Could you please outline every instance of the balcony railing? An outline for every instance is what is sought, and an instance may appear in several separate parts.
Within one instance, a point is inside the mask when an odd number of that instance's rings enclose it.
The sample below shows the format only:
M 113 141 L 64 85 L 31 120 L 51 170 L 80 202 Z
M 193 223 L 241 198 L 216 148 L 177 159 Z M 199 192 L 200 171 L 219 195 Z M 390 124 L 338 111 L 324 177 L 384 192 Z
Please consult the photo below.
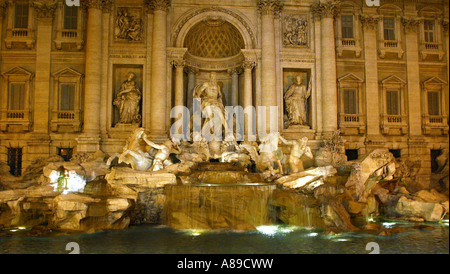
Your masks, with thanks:
M 58 120 L 71 120 L 75 119 L 75 112 L 73 111 L 61 111 L 57 113 L 57 116 Z
M 345 123 L 360 123 L 360 116 L 362 115 L 356 114 L 341 114 L 341 121 Z
M 449 130 L 448 121 L 448 117 L 444 115 L 423 115 L 422 118 L 422 123 L 423 130 L 426 135 L 430 134 L 447 135 Z
M 428 50 L 439 50 L 439 43 L 437 43 L 425 42 L 425 49 Z
M 341 42 L 342 46 L 345 47 L 352 47 L 356 46 L 356 40 L 354 39 L 343 38 Z
M 27 37 L 28 35 L 28 29 L 12 29 L 11 33 L 13 38 L 14 36 L 15 38 L 19 37 Z
M 384 41 L 384 47 L 387 48 L 398 48 L 398 41 Z
M 76 31 L 62 31 L 61 34 L 62 38 L 77 38 L 78 34 L 78 32 Z
M 24 119 L 25 117 L 25 111 L 23 110 L 7 110 L 6 113 L 6 118 L 9 119 Z
M 386 120 L 388 123 L 395 124 L 401 124 L 403 121 L 403 116 L 399 115 L 386 115 Z

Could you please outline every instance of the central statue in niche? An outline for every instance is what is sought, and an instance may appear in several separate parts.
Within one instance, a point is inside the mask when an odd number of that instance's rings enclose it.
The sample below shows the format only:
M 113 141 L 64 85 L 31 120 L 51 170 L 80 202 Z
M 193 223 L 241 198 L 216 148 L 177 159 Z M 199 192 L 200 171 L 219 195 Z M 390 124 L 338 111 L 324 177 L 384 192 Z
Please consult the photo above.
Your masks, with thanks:
M 119 119 L 118 123 L 125 124 L 140 124 L 141 120 L 140 109 L 140 101 L 142 96 L 141 92 L 137 87 L 136 80 L 135 82 L 136 76 L 133 72 L 129 72 L 127 76 L 127 80 L 122 83 L 120 88 L 113 103 L 119 110 Z
M 296 75 L 294 82 L 285 93 L 284 98 L 287 115 L 287 121 L 284 122 L 288 125 L 286 126 L 297 125 L 307 125 L 307 117 L 306 104 L 308 99 L 311 95 L 311 82 L 307 88 L 303 83 L 303 79 L 301 75 Z
M 226 129 L 225 114 L 225 108 L 223 104 L 223 97 L 221 89 L 217 81 L 216 74 L 215 72 L 211 72 L 209 76 L 209 80 L 198 86 L 194 89 L 193 94 L 193 98 L 201 99 L 201 111 L 204 112 L 204 110 L 207 117 L 204 124 L 202 128 L 202 133 L 206 133 L 205 130 L 207 129 L 208 123 L 212 119 L 211 115 L 218 115 L 222 126 Z M 217 134 L 214 132 L 210 132 L 208 133 Z M 210 127 L 211 129 L 215 127 Z

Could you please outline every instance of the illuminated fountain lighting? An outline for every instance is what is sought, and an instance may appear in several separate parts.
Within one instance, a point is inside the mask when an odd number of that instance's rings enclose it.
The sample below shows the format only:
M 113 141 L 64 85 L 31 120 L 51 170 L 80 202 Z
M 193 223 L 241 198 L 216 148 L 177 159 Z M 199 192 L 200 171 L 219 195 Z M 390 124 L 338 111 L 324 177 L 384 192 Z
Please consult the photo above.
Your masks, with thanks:
M 55 191 L 61 192 L 62 194 L 66 194 L 76 192 L 83 192 L 86 182 L 83 176 L 78 175 L 75 171 L 70 170 L 66 170 L 62 172 L 55 170 L 50 173 L 49 177 L 51 181 L 51 186 L 53 186 Z
M 387 228 L 390 228 L 396 224 L 395 222 L 383 222 L 382 225 Z
M 264 226 L 260 226 L 256 227 L 257 231 L 265 235 L 272 236 L 276 234 L 283 234 L 290 233 L 297 229 L 299 229 L 298 227 L 290 226 L 270 225 L 262 225 Z

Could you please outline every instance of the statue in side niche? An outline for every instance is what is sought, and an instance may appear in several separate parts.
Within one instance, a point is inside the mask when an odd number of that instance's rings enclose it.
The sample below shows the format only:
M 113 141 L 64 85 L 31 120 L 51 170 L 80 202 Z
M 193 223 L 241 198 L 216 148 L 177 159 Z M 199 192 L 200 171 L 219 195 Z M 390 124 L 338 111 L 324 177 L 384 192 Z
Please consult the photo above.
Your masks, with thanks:
M 304 137 L 298 140 L 287 140 L 280 136 L 280 140 L 285 144 L 290 146 L 290 153 L 288 161 L 289 165 L 290 174 L 300 172 L 304 170 L 303 162 L 301 159 L 304 155 L 307 156 L 312 159 L 313 155 L 310 148 L 307 146 L 308 138 Z
M 295 82 L 289 88 L 286 92 L 284 96 L 285 106 L 286 111 L 288 120 L 284 122 L 289 126 L 294 125 L 307 125 L 307 119 L 306 104 L 308 99 L 311 95 L 311 81 L 308 88 L 303 83 L 303 79 L 301 75 L 297 75 L 295 78 Z
M 120 116 L 118 123 L 127 124 L 138 124 L 141 122 L 140 107 L 140 101 L 142 96 L 141 92 L 137 87 L 136 80 L 135 82 L 136 76 L 134 73 L 130 72 L 127 77 L 127 79 L 122 83 L 119 91 L 117 94 L 113 104 L 118 108 Z

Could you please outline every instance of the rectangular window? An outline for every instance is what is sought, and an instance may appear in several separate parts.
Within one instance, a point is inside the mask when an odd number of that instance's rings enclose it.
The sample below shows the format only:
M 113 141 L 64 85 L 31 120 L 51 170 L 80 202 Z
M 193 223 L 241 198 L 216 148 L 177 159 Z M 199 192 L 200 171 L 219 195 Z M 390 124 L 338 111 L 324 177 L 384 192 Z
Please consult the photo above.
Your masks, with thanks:
M 77 29 L 78 17 L 78 7 L 74 6 L 70 6 L 64 5 L 64 29 L 69 30 L 75 30 Z
M 387 17 L 383 18 L 384 36 L 384 40 L 392 40 L 390 41 L 396 40 L 395 33 L 395 18 L 391 17 Z
M 397 90 L 389 90 L 387 91 L 386 92 L 386 98 L 387 114 L 390 115 L 400 115 L 400 109 L 399 105 L 400 101 L 399 91 Z
M 342 38 L 347 39 L 352 39 L 354 38 L 353 25 L 353 15 L 341 15 L 342 34 Z
M 16 4 L 15 7 L 14 28 L 28 28 L 28 13 L 29 7 L 28 9 L 28 4 Z
M 10 173 L 13 175 L 18 177 L 21 176 L 22 162 L 22 148 L 8 148 L 8 159 L 7 163 L 10 168 Z
M 24 110 L 25 94 L 25 83 L 11 83 L 9 87 L 8 102 L 8 110 Z
M 428 103 L 428 114 L 431 115 L 440 115 L 440 107 L 439 92 L 435 91 L 429 91 L 428 93 L 427 91 Z
M 433 20 L 424 20 L 424 28 L 425 42 L 430 43 L 434 43 L 435 41 L 435 35 L 434 28 L 435 30 L 435 25 Z
M 60 87 L 60 103 L 59 107 L 60 107 L 59 111 L 73 111 L 74 109 L 75 86 L 75 84 L 61 84 Z
M 73 148 L 58 148 L 58 155 L 62 157 L 66 162 L 71 160 L 70 159 L 72 158 L 73 152 Z
M 389 149 L 389 153 L 390 152 L 393 154 L 394 158 L 401 158 L 401 150 L 399 149 Z
M 347 114 L 357 114 L 357 101 L 356 90 L 354 89 L 344 89 L 344 113 Z
M 347 160 L 350 161 L 357 160 L 359 156 L 358 154 L 358 150 L 356 149 L 347 149 L 346 148 L 345 153 L 347 157 Z

